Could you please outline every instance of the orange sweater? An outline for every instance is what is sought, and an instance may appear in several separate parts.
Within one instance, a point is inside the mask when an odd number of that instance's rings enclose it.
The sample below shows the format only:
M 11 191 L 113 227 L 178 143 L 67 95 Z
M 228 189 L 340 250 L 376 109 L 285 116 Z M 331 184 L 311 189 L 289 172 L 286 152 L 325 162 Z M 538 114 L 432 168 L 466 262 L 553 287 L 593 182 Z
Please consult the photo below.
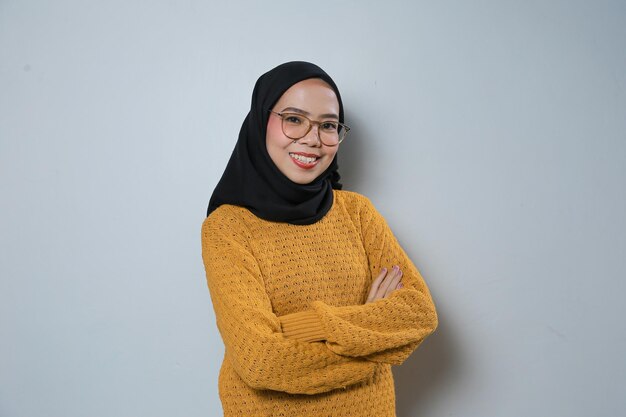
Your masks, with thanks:
M 225 353 L 219 376 L 219 393 L 225 416 L 278 416 L 395 417 L 395 397 L 391 365 L 400 365 L 437 326 L 437 315 L 428 289 L 419 272 L 400 246 L 382 217 L 365 196 L 352 192 L 335 190 L 333 207 L 319 222 L 309 225 L 294 225 L 261 220 L 245 208 L 222 204 L 202 224 L 202 255 L 218 328 L 225 346 Z M 371 283 L 383 267 L 397 265 L 402 269 L 404 286 L 386 298 L 365 304 Z

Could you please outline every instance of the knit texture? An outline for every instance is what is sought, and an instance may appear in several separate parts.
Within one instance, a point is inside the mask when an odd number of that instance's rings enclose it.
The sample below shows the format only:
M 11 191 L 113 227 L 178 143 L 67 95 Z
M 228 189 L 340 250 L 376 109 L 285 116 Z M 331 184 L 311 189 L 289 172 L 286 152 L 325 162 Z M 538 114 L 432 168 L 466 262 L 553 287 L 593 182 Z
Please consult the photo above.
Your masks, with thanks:
M 354 192 L 335 190 L 332 209 L 319 221 L 310 225 L 295 225 L 262 220 L 243 207 L 222 204 L 202 224 L 202 255 L 218 328 L 225 346 L 225 353 L 219 376 L 219 393 L 225 416 L 272 416 L 395 417 L 395 396 L 391 365 L 400 365 L 437 326 L 437 314 L 427 286 L 419 272 L 398 243 L 385 221 L 367 198 Z M 372 281 L 379 275 L 381 268 L 399 265 L 403 273 L 403 287 L 385 298 L 365 304 Z

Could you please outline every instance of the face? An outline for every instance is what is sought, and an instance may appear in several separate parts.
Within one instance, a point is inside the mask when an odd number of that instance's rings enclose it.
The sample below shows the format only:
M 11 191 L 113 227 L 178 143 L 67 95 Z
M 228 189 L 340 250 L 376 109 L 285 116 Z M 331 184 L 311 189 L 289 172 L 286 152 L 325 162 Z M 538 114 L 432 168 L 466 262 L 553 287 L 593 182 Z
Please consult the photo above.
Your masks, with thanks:
M 319 139 L 318 134 L 319 124 L 314 124 L 306 136 L 295 141 L 286 136 L 282 130 L 282 118 L 271 112 L 268 121 L 266 136 L 266 144 L 267 150 L 272 160 L 279 170 L 292 181 L 299 184 L 306 184 L 310 183 L 327 169 L 331 163 L 338 149 L 338 146 L 325 146 Z M 338 121 L 339 105 L 335 92 L 327 83 L 320 79 L 312 78 L 297 83 L 290 87 L 280 98 L 272 110 L 278 112 L 300 113 L 313 121 Z

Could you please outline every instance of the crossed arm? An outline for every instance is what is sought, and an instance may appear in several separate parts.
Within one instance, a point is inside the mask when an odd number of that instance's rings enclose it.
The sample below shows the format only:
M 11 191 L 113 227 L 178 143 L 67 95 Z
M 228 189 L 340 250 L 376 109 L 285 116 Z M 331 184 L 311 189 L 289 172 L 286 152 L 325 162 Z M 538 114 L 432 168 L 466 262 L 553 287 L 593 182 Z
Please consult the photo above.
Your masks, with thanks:
M 247 244 L 247 232 L 234 218 L 225 216 L 218 221 L 206 220 L 202 228 L 202 254 L 218 326 L 228 356 L 237 374 L 251 387 L 257 389 L 271 389 L 291 393 L 314 394 L 344 387 L 371 379 L 380 363 L 398 364 L 404 361 L 410 354 L 437 325 L 437 319 L 430 295 L 419 273 L 402 250 L 382 219 L 375 211 L 366 210 L 362 213 L 363 235 L 371 269 L 376 271 L 368 298 L 361 305 L 336 307 L 318 301 L 312 302 L 311 309 L 280 317 L 275 315 L 263 284 L 261 271 Z M 390 270 L 382 270 L 383 265 L 388 265 Z
M 364 201 L 359 214 L 363 243 L 369 260 L 371 276 L 377 276 L 371 286 L 368 297 L 362 305 L 337 307 L 327 305 L 321 301 L 313 301 L 311 310 L 279 317 L 284 334 L 289 338 L 311 342 L 323 341 L 330 350 L 341 355 L 396 365 L 401 364 L 438 325 L 438 319 L 430 293 L 421 275 L 399 244 L 384 219 L 367 199 L 361 196 Z

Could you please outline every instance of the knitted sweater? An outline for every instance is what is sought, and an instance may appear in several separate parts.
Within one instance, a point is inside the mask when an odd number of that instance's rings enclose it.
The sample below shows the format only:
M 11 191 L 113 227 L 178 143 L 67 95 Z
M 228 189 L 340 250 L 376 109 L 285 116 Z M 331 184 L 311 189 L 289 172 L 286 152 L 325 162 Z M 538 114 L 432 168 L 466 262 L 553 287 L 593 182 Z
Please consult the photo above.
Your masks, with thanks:
M 321 220 L 311 225 L 296 225 L 266 221 L 257 217 L 245 208 L 222 204 L 202 224 L 202 253 L 208 285 L 219 331 L 225 346 L 225 353 L 219 376 L 219 394 L 225 416 L 395 417 L 395 396 L 391 365 L 400 365 L 437 326 L 437 315 L 428 289 L 419 272 L 400 246 L 382 217 L 367 198 L 354 192 L 334 190 L 333 206 Z M 394 291 L 386 298 L 365 304 L 372 281 L 379 275 L 381 268 L 399 265 L 403 273 L 403 288 Z

